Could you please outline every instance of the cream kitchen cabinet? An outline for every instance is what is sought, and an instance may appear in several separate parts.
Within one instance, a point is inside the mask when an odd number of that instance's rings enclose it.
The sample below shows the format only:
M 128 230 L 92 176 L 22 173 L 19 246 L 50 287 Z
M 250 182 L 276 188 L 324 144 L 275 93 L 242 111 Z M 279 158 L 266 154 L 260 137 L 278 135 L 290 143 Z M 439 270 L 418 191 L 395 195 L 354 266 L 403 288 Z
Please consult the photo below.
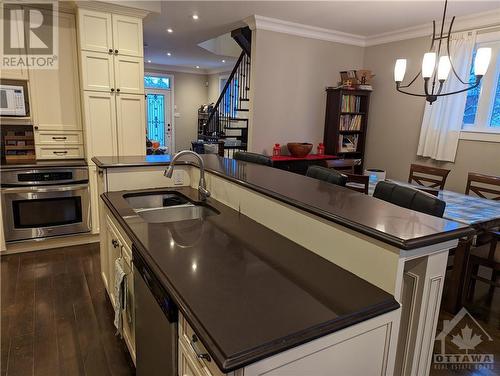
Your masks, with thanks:
M 111 213 L 106 209 L 104 204 L 102 204 L 102 215 L 105 228 L 101 232 L 100 237 L 100 250 L 101 270 L 102 278 L 113 306 L 118 298 L 115 294 L 115 263 L 118 259 L 123 269 L 126 274 L 125 279 L 125 291 L 126 295 L 125 304 L 121 313 L 123 325 L 123 337 L 135 364 L 135 314 L 134 310 L 135 304 L 134 296 L 133 275 L 132 253 L 131 249 L 132 245 L 130 240 L 125 234 L 123 230 L 113 218 Z
M 88 51 L 104 52 L 106 53 L 113 52 L 112 25 L 112 17 L 110 13 L 101 12 L 85 9 L 78 9 L 78 25 L 80 49 Z
M 58 34 L 59 38 L 58 69 L 30 69 L 29 76 L 29 84 L 31 92 L 31 107 L 33 120 L 37 130 L 82 130 L 78 67 L 78 58 L 76 44 L 76 32 L 74 14 L 60 13 L 58 17 L 59 21 Z
M 145 120 L 145 101 L 143 95 L 129 95 L 120 93 L 115 95 L 116 99 L 117 127 L 118 155 L 145 155 L 146 151 L 145 148 L 146 132 L 144 118 Z
M 80 43 L 80 47 L 82 50 L 133 56 L 143 57 L 143 40 L 142 19 L 140 18 L 85 9 L 78 9 L 78 23 Z
M 81 54 L 82 78 L 83 90 L 110 92 L 118 92 L 132 94 L 144 94 L 144 67 L 142 58 L 118 55 L 116 56 L 96 52 L 82 51 Z
M 83 90 L 99 91 L 108 92 L 114 91 L 115 84 L 114 79 L 113 56 L 109 54 L 97 53 L 98 52 L 81 51 L 81 77 Z
M 0 7 L 0 18 L 4 22 L 2 33 L 4 29 L 5 30 L 10 30 L 11 34 L 11 41 L 18 42 L 15 44 L 20 45 L 21 39 L 23 36 L 22 20 L 16 20 L 13 18 L 8 18 L 4 17 L 4 11 L 8 9 L 8 4 L 3 3 Z M 26 67 L 17 65 L 16 67 L 10 67 L 7 69 L 2 68 L 0 71 L 0 78 L 5 79 L 9 79 L 28 80 L 28 71 Z M 0 39 L 0 46 L 2 53 L 4 50 L 4 40 L 3 35 Z M 22 13 L 13 13 L 12 16 L 15 17 L 22 17 Z M 2 54 L 2 58 L 8 58 L 8 56 L 3 56 Z M 15 20 L 16 22 L 12 22 Z
M 94 156 L 140 155 L 145 155 L 145 143 L 146 139 L 145 118 L 145 110 L 144 97 L 141 95 L 129 95 L 115 92 L 111 93 L 84 91 L 84 101 L 85 117 L 84 115 L 87 158 L 89 161 Z

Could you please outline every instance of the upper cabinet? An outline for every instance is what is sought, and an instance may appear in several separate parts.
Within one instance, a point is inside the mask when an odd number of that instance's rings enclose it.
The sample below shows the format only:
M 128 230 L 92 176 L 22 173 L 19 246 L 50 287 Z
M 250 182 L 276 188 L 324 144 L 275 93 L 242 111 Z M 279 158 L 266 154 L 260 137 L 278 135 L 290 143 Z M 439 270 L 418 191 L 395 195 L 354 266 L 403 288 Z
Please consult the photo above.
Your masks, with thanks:
M 31 106 L 34 124 L 38 130 L 66 130 L 70 131 L 81 130 L 81 110 L 79 86 L 78 65 L 75 22 L 74 15 L 60 12 L 58 34 L 59 38 L 58 69 L 30 69 L 29 78 L 31 93 Z
M 3 34 L 3 30 L 9 30 L 11 33 L 10 37 L 12 42 L 17 41 L 16 45 L 20 45 L 21 40 L 23 31 L 22 26 L 22 20 L 18 19 L 16 21 L 15 17 L 22 17 L 22 13 L 14 12 L 11 17 L 5 18 L 3 12 L 8 8 L 8 4 L 3 4 L 0 8 L 0 18 L 4 24 L 2 32 Z M 0 78 L 5 79 L 11 79 L 28 80 L 28 69 L 24 66 L 19 66 L 13 69 L 0 69 Z M 0 44 L 1 51 L 4 51 L 4 40 L 3 35 L 0 39 Z
M 143 57 L 143 37 L 142 20 L 132 17 L 120 15 L 112 15 L 113 35 L 113 45 L 114 53 L 120 55 L 125 55 Z
M 98 12 L 81 8 L 79 11 L 78 23 L 80 46 L 82 50 L 108 53 L 113 51 L 112 26 L 112 17 L 110 13 Z
M 79 31 L 80 45 L 81 49 L 86 51 L 103 52 L 118 55 L 123 55 L 143 57 L 143 40 L 142 19 L 123 15 L 113 14 L 84 9 L 79 9 Z

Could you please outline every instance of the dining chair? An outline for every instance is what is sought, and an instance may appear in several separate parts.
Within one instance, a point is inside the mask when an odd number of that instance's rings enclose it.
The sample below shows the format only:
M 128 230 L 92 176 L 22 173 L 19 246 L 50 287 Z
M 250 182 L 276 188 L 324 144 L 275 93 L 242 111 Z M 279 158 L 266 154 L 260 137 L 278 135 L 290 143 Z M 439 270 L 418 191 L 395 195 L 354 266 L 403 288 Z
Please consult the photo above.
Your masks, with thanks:
M 340 171 L 345 171 L 350 173 L 354 173 L 355 167 L 361 164 L 361 159 L 334 159 L 332 160 L 328 160 L 324 161 L 324 163 L 325 167 L 333 169 Z
M 379 181 L 376 186 L 373 195 L 373 197 L 389 202 L 396 205 L 427 214 L 438 217 L 442 217 L 445 209 L 446 203 L 438 198 L 432 195 L 410 187 L 402 186 L 392 182 L 386 181 Z
M 347 181 L 347 176 L 333 169 L 331 169 L 321 166 L 313 165 L 308 167 L 306 174 L 306 176 L 327 182 L 333 184 L 341 186 L 345 186 Z
M 408 184 L 414 182 L 419 185 L 431 188 L 437 188 L 441 190 L 444 189 L 447 177 L 451 170 L 415 164 L 411 164 L 410 171 L 408 179 Z
M 500 281 L 497 281 L 500 270 L 500 250 L 498 246 L 500 233 L 497 228 L 484 233 L 477 237 L 476 241 L 476 245 L 471 251 L 469 259 L 467 280 L 468 292 L 468 299 L 472 300 L 474 296 L 475 285 L 477 280 L 489 284 L 488 298 L 491 302 L 495 288 L 500 286 Z M 500 177 L 496 176 L 492 176 L 476 173 L 468 173 L 467 183 L 465 193 L 468 195 L 474 194 L 479 197 L 494 200 L 500 200 Z M 479 276 L 479 265 L 491 269 L 491 278 L 489 279 Z
M 466 187 L 465 194 L 470 195 L 473 193 L 478 196 L 482 198 L 490 199 L 495 200 L 500 200 L 500 176 L 493 176 L 482 174 L 469 172 Z
M 268 166 L 272 166 L 272 159 L 267 156 L 260 154 L 242 151 L 238 151 L 234 153 L 233 158 L 234 159 L 247 162 L 263 165 Z
M 369 175 L 361 175 L 344 172 L 342 173 L 347 176 L 347 179 L 346 188 L 360 192 L 366 194 L 368 194 L 369 188 Z

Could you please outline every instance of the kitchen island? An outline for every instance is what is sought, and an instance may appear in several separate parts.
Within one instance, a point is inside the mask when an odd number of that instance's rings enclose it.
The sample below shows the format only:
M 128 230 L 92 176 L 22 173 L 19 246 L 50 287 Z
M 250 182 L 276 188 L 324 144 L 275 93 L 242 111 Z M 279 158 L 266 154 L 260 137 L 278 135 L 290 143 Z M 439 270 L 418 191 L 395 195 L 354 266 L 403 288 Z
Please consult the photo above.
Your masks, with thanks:
M 383 374 L 426 374 L 429 368 L 438 310 L 440 303 L 448 250 L 456 245 L 458 238 L 469 233 L 467 226 L 407 210 L 355 192 L 291 173 L 256 165 L 205 155 L 207 186 L 217 204 L 223 204 L 235 210 L 313 254 L 320 256 L 323 262 L 346 270 L 392 295 L 402 306 L 401 323 L 393 329 L 392 335 L 398 334 L 396 356 L 392 363 L 394 369 L 388 370 Z M 198 168 L 188 161 L 181 169 L 182 175 L 168 181 L 160 173 L 170 160 L 168 156 L 163 160 L 148 161 L 147 157 L 94 158 L 94 162 L 102 172 L 102 192 L 109 192 L 103 197 L 113 195 L 112 191 L 163 187 L 177 185 L 196 187 Z M 202 331 L 203 325 L 195 325 L 190 321 L 202 341 L 215 358 L 216 347 L 210 347 L 210 336 Z M 221 355 L 217 365 L 222 369 L 236 369 L 227 367 Z M 258 243 L 260 238 L 258 234 L 247 237 Z M 113 211 L 114 217 L 119 219 L 119 212 Z M 280 254 L 277 260 L 281 260 L 287 256 Z

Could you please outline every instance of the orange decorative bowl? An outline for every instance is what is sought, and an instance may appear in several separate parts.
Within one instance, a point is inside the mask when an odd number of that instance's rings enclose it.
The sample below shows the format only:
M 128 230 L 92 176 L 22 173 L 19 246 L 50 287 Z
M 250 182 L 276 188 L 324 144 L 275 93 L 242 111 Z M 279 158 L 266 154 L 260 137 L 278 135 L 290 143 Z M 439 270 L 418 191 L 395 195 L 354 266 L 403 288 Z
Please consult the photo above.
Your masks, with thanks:
M 313 144 L 309 143 L 299 143 L 295 142 L 293 143 L 287 143 L 287 146 L 288 150 L 292 156 L 297 157 L 304 157 L 308 155 L 311 151 L 313 146 Z

